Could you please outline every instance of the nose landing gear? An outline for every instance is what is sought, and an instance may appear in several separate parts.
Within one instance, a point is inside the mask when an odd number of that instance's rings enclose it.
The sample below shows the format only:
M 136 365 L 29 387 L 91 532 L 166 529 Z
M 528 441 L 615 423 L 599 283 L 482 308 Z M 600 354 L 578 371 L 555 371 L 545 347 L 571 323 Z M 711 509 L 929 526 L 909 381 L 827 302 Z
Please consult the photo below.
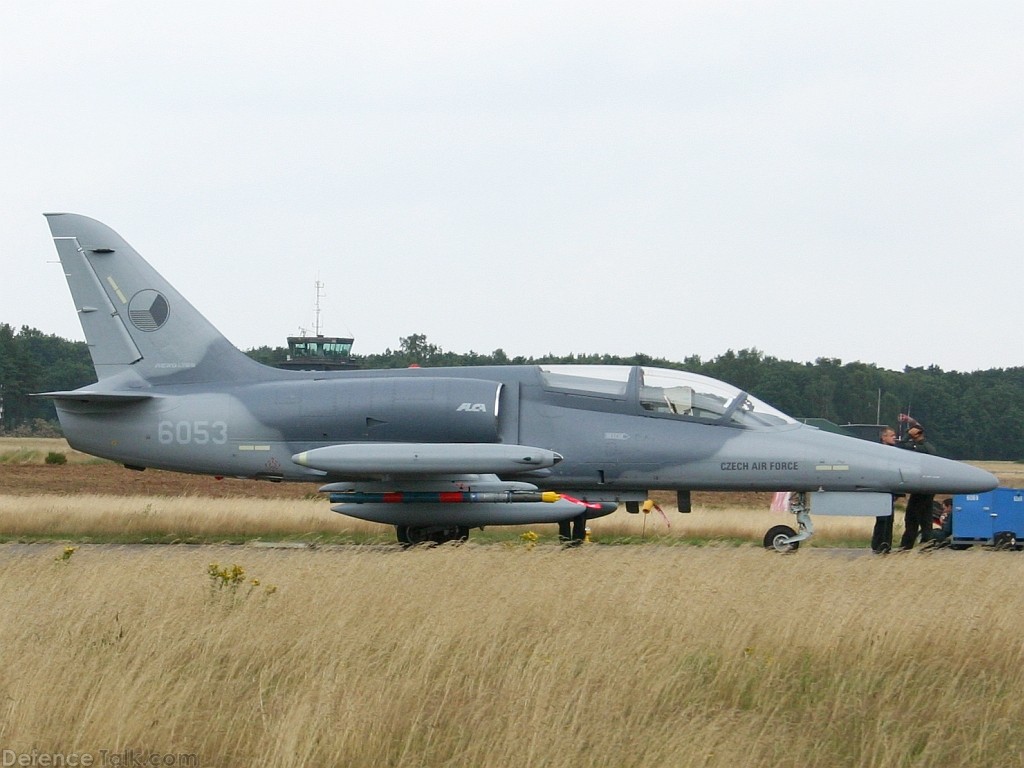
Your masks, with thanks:
M 787 525 L 780 525 L 774 526 L 768 530 L 763 539 L 763 546 L 767 549 L 783 553 L 797 551 L 800 542 L 809 538 L 813 533 L 813 525 L 811 521 L 806 493 L 800 492 L 791 494 L 789 505 L 789 511 L 796 516 L 797 530 Z

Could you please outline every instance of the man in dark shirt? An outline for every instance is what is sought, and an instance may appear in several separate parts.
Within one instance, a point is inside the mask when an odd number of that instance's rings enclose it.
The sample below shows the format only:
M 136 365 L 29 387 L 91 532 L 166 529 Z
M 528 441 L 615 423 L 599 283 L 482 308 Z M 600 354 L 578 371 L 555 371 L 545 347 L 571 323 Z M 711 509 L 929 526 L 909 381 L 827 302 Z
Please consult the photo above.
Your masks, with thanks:
M 901 539 L 901 549 L 906 550 L 912 549 L 919 533 L 922 538 L 922 543 L 927 543 L 931 537 L 932 525 L 932 511 L 934 500 L 934 494 L 911 494 L 908 500 L 905 515 L 905 530 Z M 932 455 L 937 455 L 934 446 L 926 439 L 923 427 L 917 420 L 905 414 L 900 414 L 899 421 L 909 424 L 908 439 L 898 444 L 902 448 Z
M 893 527 L 893 508 L 888 516 L 877 516 L 875 523 L 871 540 L 872 551 L 877 554 L 884 554 L 890 551 L 892 545 Z M 885 426 L 880 431 L 879 438 L 881 443 L 896 447 L 896 431 L 889 426 Z M 892 496 L 893 506 L 896 497 Z

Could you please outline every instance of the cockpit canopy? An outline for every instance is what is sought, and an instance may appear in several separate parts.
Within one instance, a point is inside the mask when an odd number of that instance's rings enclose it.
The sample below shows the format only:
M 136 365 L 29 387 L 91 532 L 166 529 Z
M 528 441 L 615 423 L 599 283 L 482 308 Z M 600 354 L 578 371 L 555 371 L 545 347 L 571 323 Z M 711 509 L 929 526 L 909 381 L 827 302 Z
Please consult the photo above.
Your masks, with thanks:
M 540 365 L 539 369 L 545 386 L 551 389 L 583 395 L 635 402 L 644 414 L 756 429 L 797 423 L 794 419 L 732 385 L 703 375 L 669 369 L 636 366 L 566 365 Z

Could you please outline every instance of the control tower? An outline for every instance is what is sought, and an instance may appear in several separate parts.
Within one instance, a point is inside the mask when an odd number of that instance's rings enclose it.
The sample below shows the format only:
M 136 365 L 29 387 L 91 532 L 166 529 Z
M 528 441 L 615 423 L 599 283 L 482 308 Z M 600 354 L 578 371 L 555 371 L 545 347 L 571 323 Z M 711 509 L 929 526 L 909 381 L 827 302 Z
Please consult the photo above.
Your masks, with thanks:
M 359 367 L 350 358 L 351 350 L 355 339 L 348 337 L 325 336 L 320 333 L 320 300 L 323 296 L 324 283 L 318 279 L 315 284 L 316 288 L 316 299 L 314 307 L 314 336 L 305 335 L 297 336 L 291 336 L 287 338 L 289 350 L 287 360 L 278 364 L 278 367 L 293 370 L 308 370 L 321 371 L 351 369 Z
M 279 364 L 280 368 L 295 370 L 313 370 L 320 371 L 350 369 L 358 367 L 350 358 L 354 338 L 317 336 L 296 336 L 287 338 L 289 351 L 287 360 Z

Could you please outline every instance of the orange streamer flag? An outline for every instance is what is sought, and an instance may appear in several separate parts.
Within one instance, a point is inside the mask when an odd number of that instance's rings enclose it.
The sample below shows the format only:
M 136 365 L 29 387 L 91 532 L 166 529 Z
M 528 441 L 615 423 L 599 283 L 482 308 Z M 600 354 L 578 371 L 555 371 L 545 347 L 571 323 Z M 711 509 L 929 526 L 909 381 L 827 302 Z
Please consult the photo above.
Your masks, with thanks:
M 791 492 L 775 492 L 773 496 L 770 508 L 772 511 L 785 512 L 789 510 L 789 503 L 791 495 Z

